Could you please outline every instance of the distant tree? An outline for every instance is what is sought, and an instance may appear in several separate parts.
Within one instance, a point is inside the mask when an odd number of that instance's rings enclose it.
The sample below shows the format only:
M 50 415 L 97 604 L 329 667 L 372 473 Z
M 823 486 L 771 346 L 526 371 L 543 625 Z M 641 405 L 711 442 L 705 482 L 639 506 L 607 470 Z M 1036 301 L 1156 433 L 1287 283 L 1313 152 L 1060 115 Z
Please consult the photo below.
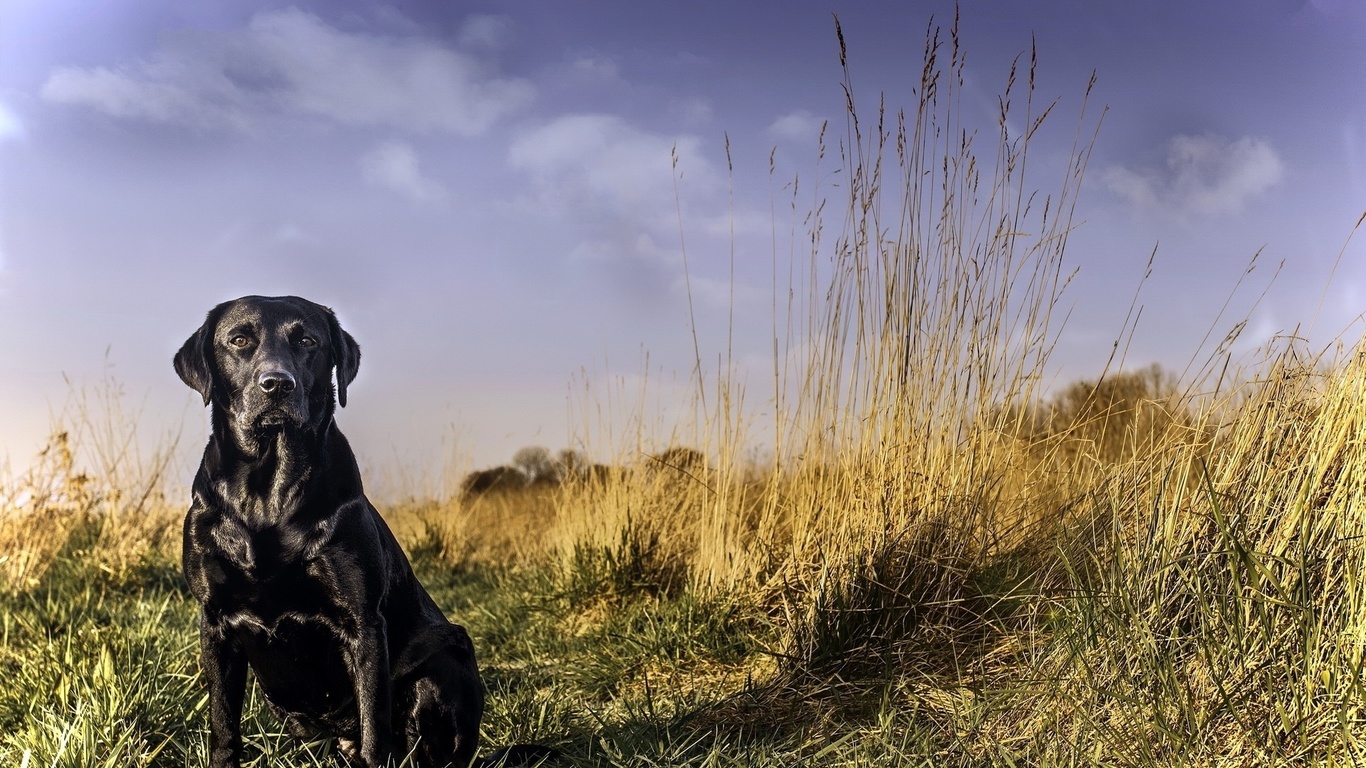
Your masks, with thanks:
M 523 472 L 531 482 L 555 482 L 559 480 L 555 462 L 547 448 L 540 446 L 528 446 L 517 450 L 513 455 L 512 464 Z
M 584 477 L 588 480 L 599 485 L 605 485 L 613 481 L 620 481 L 627 477 L 628 471 L 621 467 L 598 463 L 593 463 L 584 470 Z
M 686 474 L 690 474 L 706 469 L 708 465 L 705 455 L 696 449 L 680 446 L 674 446 L 652 457 L 651 464 L 658 468 L 665 468 Z
M 471 472 L 464 479 L 461 484 L 462 495 L 471 496 L 493 491 L 503 491 L 519 489 L 525 487 L 529 481 L 528 476 L 520 469 L 510 466 L 498 466 L 492 468 Z
M 582 477 L 588 469 L 590 464 L 584 455 L 573 449 L 566 448 L 560 451 L 556 460 L 556 469 L 561 479 L 572 477 Z
M 1037 428 L 1047 435 L 1068 437 L 1092 444 L 1100 457 L 1115 460 L 1128 455 L 1133 449 L 1159 437 L 1170 429 L 1188 427 L 1191 422 L 1189 415 L 1179 403 L 1177 378 L 1155 364 L 1139 370 L 1115 373 L 1097 381 L 1079 381 L 1069 385 L 1051 399 L 1042 418 L 1036 421 Z

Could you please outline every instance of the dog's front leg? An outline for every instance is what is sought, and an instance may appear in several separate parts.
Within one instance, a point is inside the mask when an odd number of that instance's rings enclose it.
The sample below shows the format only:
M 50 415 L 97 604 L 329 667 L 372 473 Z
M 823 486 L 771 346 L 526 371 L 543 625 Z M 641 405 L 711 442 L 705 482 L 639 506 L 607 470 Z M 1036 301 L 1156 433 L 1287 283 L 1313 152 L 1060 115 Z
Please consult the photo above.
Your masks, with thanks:
M 213 620 L 201 609 L 200 637 L 202 673 L 208 689 L 208 704 L 210 724 L 210 768 L 238 768 L 242 756 L 241 713 L 245 690 L 247 665 L 244 654 L 224 622 Z
M 361 626 L 347 648 L 347 661 L 352 673 L 360 730 L 360 757 L 366 768 L 378 768 L 385 765 L 391 755 L 391 717 L 390 670 L 385 621 L 381 616 Z

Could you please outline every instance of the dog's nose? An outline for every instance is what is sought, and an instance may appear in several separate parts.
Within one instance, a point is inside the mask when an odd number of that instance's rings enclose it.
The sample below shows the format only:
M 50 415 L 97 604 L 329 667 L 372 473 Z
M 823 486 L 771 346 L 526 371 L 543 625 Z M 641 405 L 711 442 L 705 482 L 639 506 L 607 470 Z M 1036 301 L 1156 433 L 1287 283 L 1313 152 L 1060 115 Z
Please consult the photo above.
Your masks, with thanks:
M 287 394 L 293 391 L 296 385 L 294 377 L 287 371 L 275 370 L 261 373 L 258 378 L 258 385 L 262 391 L 269 395 L 280 394 Z

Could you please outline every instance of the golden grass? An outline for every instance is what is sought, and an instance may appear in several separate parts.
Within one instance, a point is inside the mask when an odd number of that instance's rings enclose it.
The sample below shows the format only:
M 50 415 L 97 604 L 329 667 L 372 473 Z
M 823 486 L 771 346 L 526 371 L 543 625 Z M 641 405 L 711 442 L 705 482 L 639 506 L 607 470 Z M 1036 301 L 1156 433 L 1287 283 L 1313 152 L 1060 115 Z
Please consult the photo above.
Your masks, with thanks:
M 514 491 L 495 491 L 472 497 L 455 496 L 428 500 L 412 500 L 392 505 L 382 512 L 400 540 L 412 553 L 431 558 L 455 570 L 522 563 L 542 555 L 547 548 L 548 533 L 558 516 L 558 490 L 545 484 Z
M 85 474 L 76 472 L 68 434 L 59 431 L 38 455 L 33 467 L 4 491 L 0 504 L 0 582 L 7 592 L 35 586 L 79 522 L 89 515 L 94 504 L 93 482 Z
M 141 565 L 179 546 L 179 524 L 184 512 L 179 501 L 168 500 L 168 471 L 176 444 L 173 436 L 149 456 L 141 456 L 137 424 L 139 414 L 128 409 L 121 386 L 107 376 L 100 384 L 75 389 L 48 442 L 25 473 L 0 485 L 0 591 L 21 591 L 35 587 L 63 549 L 75 547 L 97 561 L 99 569 L 116 579 L 130 576 Z M 91 540 L 73 541 L 73 535 L 79 531 Z M 78 447 L 87 454 L 77 461 Z

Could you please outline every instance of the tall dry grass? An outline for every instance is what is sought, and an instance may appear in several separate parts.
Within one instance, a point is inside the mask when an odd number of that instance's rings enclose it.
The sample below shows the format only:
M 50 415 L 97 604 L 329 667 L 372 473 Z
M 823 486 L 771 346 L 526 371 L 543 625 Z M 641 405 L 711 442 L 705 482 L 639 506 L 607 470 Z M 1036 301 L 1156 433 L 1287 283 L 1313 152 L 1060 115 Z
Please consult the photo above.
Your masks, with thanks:
M 1046 597 L 1047 620 L 1032 630 L 1038 649 L 1015 674 L 1037 681 L 1016 715 L 1001 725 L 1045 745 L 1040 753 L 1056 760 L 1086 744 L 1117 764 L 1359 764 L 1362 760 L 1362 638 L 1366 625 L 1360 576 L 1363 556 L 1360 502 L 1362 483 L 1362 357 L 1359 353 L 1335 366 L 1318 367 L 1287 350 L 1242 388 L 1243 400 L 1217 428 L 1212 443 L 1164 442 L 1090 489 L 1079 526 L 1056 537 L 1068 588 Z
M 745 387 L 722 371 L 714 381 L 698 381 L 699 430 L 692 438 L 715 462 L 705 474 L 664 471 L 608 490 L 568 488 L 559 519 L 568 556 L 582 543 L 598 548 L 643 537 L 668 551 L 656 555 L 695 586 L 731 592 L 768 605 L 792 628 L 788 657 L 816 666 L 903 648 L 930 626 L 953 632 L 971 619 L 970 577 L 996 553 L 1032 542 L 1030 527 L 1057 520 L 1055 505 L 1081 492 L 1071 466 L 1050 473 L 1054 481 L 1040 484 L 1032 473 L 1052 463 L 1082 464 L 1081 456 L 1050 447 L 1012 408 L 1037 401 L 1058 326 L 1057 306 L 1070 275 L 1063 258 L 1096 124 L 1083 101 L 1069 155 L 1051 192 L 1037 192 L 1028 159 L 1031 146 L 1058 104 L 1037 101 L 1034 51 L 1009 71 L 992 136 L 965 122 L 962 104 L 964 58 L 956 29 L 930 28 L 913 111 L 893 111 L 879 101 L 869 120 L 859 102 L 841 34 L 839 47 L 847 106 L 844 136 L 820 142 L 817 178 L 837 177 L 838 186 L 821 190 L 792 240 L 810 247 L 786 269 L 787 286 L 775 286 L 773 411 L 775 444 L 771 464 L 757 474 L 737 459 L 745 454 Z M 619 453 L 648 455 L 650 447 L 636 444 Z
M 601 552 L 607 565 L 664 590 L 682 584 L 747 604 L 782 627 L 776 681 L 814 696 L 858 680 L 892 687 L 908 706 L 932 712 L 971 754 L 1070 766 L 1085 757 L 1111 765 L 1361 763 L 1363 610 L 1362 605 L 1362 352 L 1343 360 L 1310 360 L 1290 346 L 1242 376 L 1179 381 L 1157 369 L 1105 373 L 1047 397 L 1040 389 L 1060 325 L 1057 309 L 1072 272 L 1063 257 L 1097 125 L 1083 99 L 1067 161 L 1049 191 L 1038 191 L 1028 151 L 1058 105 L 1036 100 L 1034 50 L 1008 73 L 995 134 L 988 140 L 962 117 L 963 57 L 956 29 L 930 28 L 913 111 L 893 113 L 881 101 L 866 120 L 840 39 L 848 111 L 843 136 L 818 152 L 837 161 L 839 206 L 819 195 L 794 239 L 811 247 L 791 268 L 786 307 L 775 298 L 774 452 L 763 472 L 743 464 L 746 389 L 722 371 L 713 381 L 699 376 L 694 442 L 712 458 L 706 470 L 641 473 L 609 487 L 565 486 L 555 518 L 557 549 L 568 572 L 582 572 L 585 551 Z M 1227 370 L 1226 343 L 1200 371 Z M 617 452 L 646 457 L 658 447 L 640 441 Z
M 166 435 L 150 454 L 144 454 L 140 428 L 141 408 L 131 406 L 121 385 L 108 374 L 97 383 L 72 386 L 64 409 L 57 415 L 49 441 L 24 473 L 0 483 L 0 590 L 12 592 L 34 588 L 64 549 L 74 548 L 98 562 L 99 569 L 115 579 L 133 575 L 141 565 L 163 557 L 179 543 L 179 523 L 184 511 L 181 501 L 169 497 L 176 484 L 167 476 L 173 464 L 178 435 Z

